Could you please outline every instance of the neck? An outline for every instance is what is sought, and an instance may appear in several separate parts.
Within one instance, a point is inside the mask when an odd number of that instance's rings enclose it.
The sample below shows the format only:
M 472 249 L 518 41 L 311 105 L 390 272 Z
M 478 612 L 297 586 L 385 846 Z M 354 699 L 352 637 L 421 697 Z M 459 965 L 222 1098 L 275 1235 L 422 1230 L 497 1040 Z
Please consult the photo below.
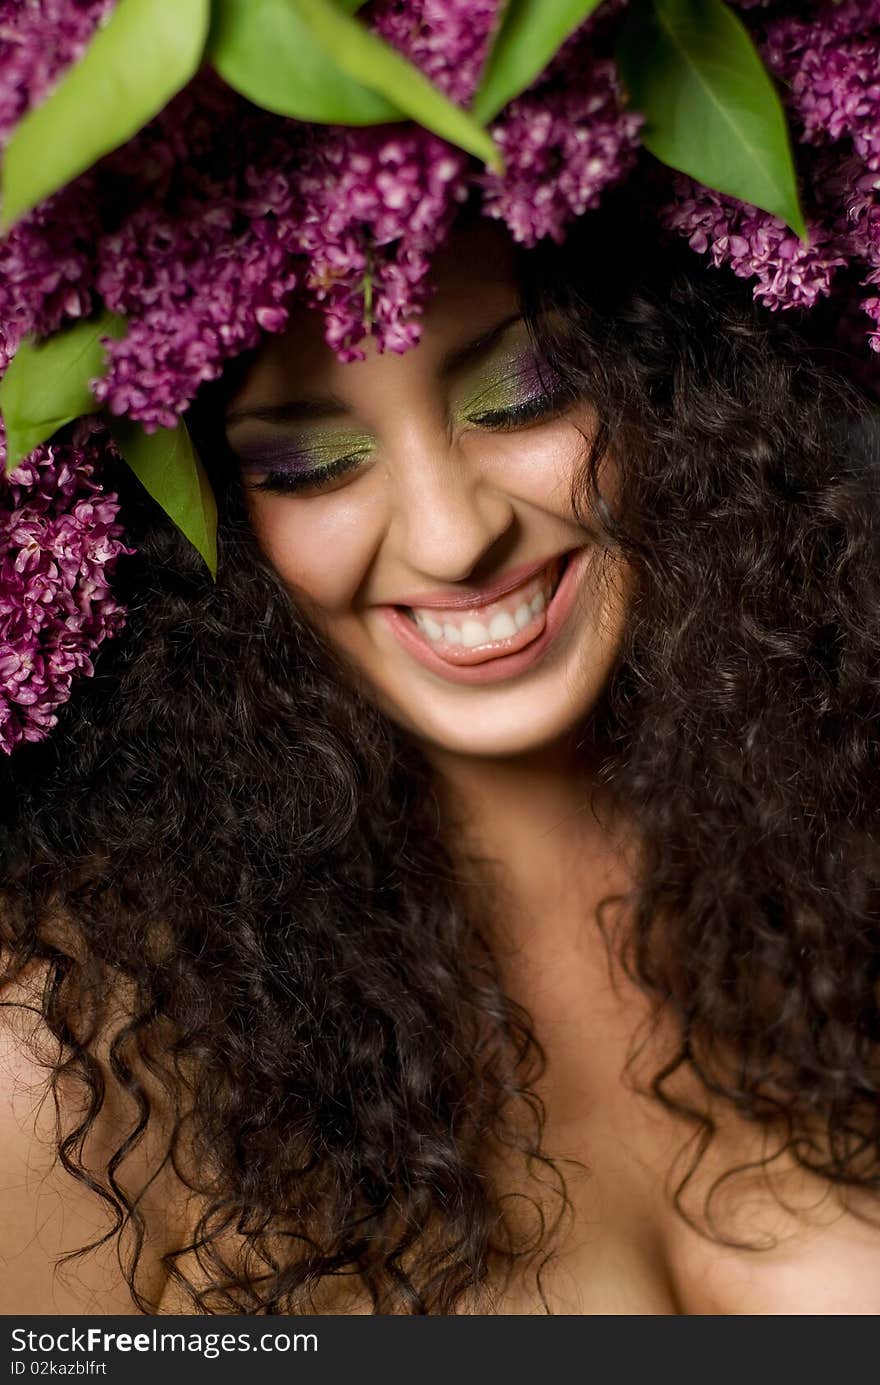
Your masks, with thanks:
M 613 943 L 618 926 L 626 928 L 627 906 L 599 911 L 602 900 L 629 895 L 638 875 L 638 834 L 615 802 L 596 759 L 567 741 L 525 755 L 488 761 L 441 756 L 435 759 L 440 800 L 453 851 L 459 853 L 462 881 L 471 913 L 491 946 L 505 994 L 524 1008 L 548 1063 L 535 1086 L 546 1108 L 546 1148 L 578 1152 L 592 1149 L 590 1127 L 599 1101 L 615 1102 L 634 1037 L 648 1017 L 648 1003 L 621 971 Z
M 462 863 L 478 867 L 478 887 L 491 882 L 492 892 L 503 906 L 503 928 L 498 941 L 542 946 L 560 940 L 590 917 L 598 898 L 628 883 L 630 868 L 624 862 L 630 839 L 608 786 L 601 780 L 601 761 L 595 751 L 579 746 L 573 733 L 552 744 L 511 757 L 485 758 L 457 756 L 433 749 L 430 755 L 437 775 L 441 803 Z

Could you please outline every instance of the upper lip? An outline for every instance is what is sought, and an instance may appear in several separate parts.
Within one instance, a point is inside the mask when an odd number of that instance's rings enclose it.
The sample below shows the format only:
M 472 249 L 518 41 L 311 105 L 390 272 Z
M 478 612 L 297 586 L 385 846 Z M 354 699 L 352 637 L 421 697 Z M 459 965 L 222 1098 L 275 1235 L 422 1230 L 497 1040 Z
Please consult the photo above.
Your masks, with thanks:
M 562 558 L 569 550 L 565 550 L 530 563 L 522 564 L 512 569 L 494 584 L 466 592 L 459 589 L 436 589 L 404 596 L 393 604 L 400 605 L 441 609 L 469 609 L 487 605 L 512 591 L 547 568 L 549 564 Z

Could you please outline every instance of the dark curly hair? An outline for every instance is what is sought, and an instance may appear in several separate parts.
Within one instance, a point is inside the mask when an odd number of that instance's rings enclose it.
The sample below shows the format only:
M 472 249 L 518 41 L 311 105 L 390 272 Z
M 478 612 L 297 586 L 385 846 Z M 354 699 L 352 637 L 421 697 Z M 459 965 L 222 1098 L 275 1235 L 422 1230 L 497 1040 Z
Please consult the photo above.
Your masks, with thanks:
M 165 1263 L 198 1312 L 307 1313 L 334 1276 L 354 1276 L 377 1312 L 450 1313 L 488 1283 L 490 1267 L 543 1253 L 554 1227 L 523 1237 L 486 1172 L 488 1150 L 506 1150 L 555 1188 L 561 1217 L 568 1203 L 563 1172 L 543 1145 L 544 1109 L 534 1090 L 544 1059 L 527 1011 L 504 994 L 486 922 L 475 909 L 421 748 L 384 715 L 297 611 L 249 532 L 236 478 L 202 401 L 202 448 L 215 473 L 222 515 L 217 584 L 122 468 L 110 478 L 123 495 L 137 557 L 122 560 L 118 581 L 131 612 L 126 632 L 105 647 L 45 744 L 23 747 L 3 768 L 3 936 L 7 983 L 36 961 L 46 970 L 41 1015 L 60 1047 L 49 1078 L 59 1111 L 59 1159 L 112 1208 L 122 1261 L 136 1306 L 155 1311 L 138 1278 L 148 1222 L 122 1171 L 161 1111 L 169 1133 L 161 1157 L 199 1198 L 199 1224 Z M 879 453 L 870 402 L 848 380 L 826 318 L 778 317 L 754 307 L 749 286 L 666 244 L 620 201 L 589 217 L 564 247 L 522 257 L 522 305 L 545 360 L 595 406 L 598 423 L 574 497 L 627 556 L 636 579 L 620 659 L 588 724 L 602 782 L 638 824 L 645 862 L 632 897 L 603 903 L 607 939 L 657 1006 L 675 1018 L 678 1046 L 652 1084 L 656 1097 L 679 1110 L 670 1080 L 685 1068 L 741 1117 L 781 1132 L 793 1159 L 832 1182 L 880 1192 L 877 807 L 880 698 Z M 103 1173 L 85 1167 L 82 1144 L 103 1106 L 107 1076 L 130 1098 L 131 1119 Z M 601 495 L 600 461 L 611 448 L 621 477 L 614 504 Z M 712 1120 L 691 1110 L 701 1132 L 696 1160 L 712 1139 Z M 80 1105 L 60 1097 L 78 1082 Z

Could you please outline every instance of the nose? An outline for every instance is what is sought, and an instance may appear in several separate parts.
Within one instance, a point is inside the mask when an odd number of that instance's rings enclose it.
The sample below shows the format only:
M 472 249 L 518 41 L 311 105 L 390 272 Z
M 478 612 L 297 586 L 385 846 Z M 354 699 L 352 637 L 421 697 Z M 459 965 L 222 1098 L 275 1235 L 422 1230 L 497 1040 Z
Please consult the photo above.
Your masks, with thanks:
M 511 499 L 486 472 L 479 459 L 450 442 L 446 436 L 431 443 L 410 443 L 404 463 L 395 470 L 393 517 L 389 532 L 398 556 L 408 567 L 438 582 L 451 583 L 467 579 L 490 551 L 513 527 L 517 515 Z

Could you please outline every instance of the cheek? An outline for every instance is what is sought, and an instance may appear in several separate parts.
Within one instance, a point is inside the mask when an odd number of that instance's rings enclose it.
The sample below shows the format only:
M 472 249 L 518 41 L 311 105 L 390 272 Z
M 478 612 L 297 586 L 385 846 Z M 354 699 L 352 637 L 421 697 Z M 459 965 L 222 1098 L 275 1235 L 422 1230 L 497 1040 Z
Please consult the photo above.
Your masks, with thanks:
M 350 503 L 336 492 L 323 497 L 298 498 L 252 493 L 247 501 L 252 526 L 262 551 L 285 583 L 297 593 L 301 593 L 329 615 L 346 613 L 367 572 L 378 541 L 378 515 L 371 515 L 372 507 Z
M 487 446 L 491 446 L 497 484 L 510 494 L 521 498 L 533 506 L 567 519 L 573 518 L 571 499 L 571 483 L 582 467 L 587 455 L 589 434 L 586 427 L 576 426 L 567 419 L 508 435 L 495 435 Z

